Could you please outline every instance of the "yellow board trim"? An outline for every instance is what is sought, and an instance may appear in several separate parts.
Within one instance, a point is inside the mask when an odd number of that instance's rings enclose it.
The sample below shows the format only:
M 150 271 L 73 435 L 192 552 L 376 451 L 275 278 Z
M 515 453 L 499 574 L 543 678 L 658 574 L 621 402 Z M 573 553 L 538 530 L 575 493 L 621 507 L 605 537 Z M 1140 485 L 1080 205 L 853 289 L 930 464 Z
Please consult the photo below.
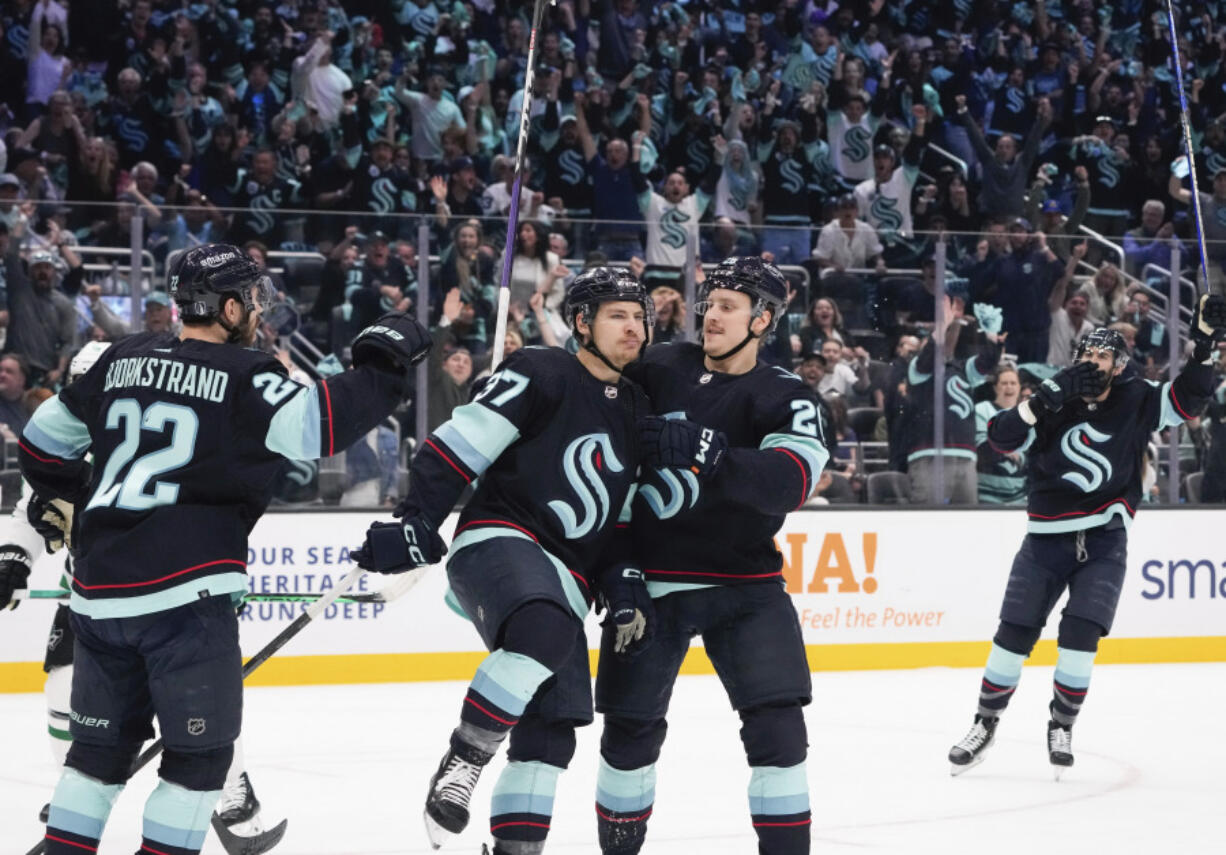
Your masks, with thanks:
M 287 656 L 271 658 L 246 682 L 254 686 L 322 685 L 455 680 L 469 680 L 486 654 L 482 652 L 437 652 L 426 653 Z M 810 666 L 813 671 L 840 671 L 943 667 L 983 667 L 990 648 L 990 642 L 881 643 L 817 645 L 806 646 Z M 1110 638 L 1103 640 L 1096 662 L 1100 664 L 1138 664 L 1216 662 L 1226 661 L 1226 636 L 1170 638 Z M 40 692 L 45 678 L 40 663 L 36 662 L 0 663 L 0 692 Z M 714 670 L 703 649 L 692 648 L 681 669 L 682 674 L 714 674 Z M 1055 665 L 1056 642 L 1040 640 L 1029 662 L 1035 665 Z M 593 670 L 596 664 L 596 651 L 590 651 Z

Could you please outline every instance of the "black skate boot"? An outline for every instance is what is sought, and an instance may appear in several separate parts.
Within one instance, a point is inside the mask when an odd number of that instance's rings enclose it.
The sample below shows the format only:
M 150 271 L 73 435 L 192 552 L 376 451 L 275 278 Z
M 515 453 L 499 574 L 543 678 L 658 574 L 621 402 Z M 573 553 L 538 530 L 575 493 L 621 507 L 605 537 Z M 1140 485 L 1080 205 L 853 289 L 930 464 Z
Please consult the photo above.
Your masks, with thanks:
M 642 847 L 645 839 L 647 822 L 652 810 L 625 813 L 609 811 L 598 805 L 597 809 L 598 821 L 598 840 L 602 855 L 637 855 Z
M 243 772 L 235 782 L 225 788 L 212 816 L 211 823 L 223 847 L 229 855 L 260 855 L 276 846 L 284 835 L 288 820 L 283 820 L 272 829 L 265 830 L 260 814 L 260 803 L 256 796 L 247 773 Z
M 46 803 L 39 812 L 39 818 L 40 824 L 46 825 L 48 821 L 50 804 Z
M 1047 746 L 1055 780 L 1060 781 L 1063 772 L 1074 765 L 1074 757 L 1071 750 L 1071 727 L 1066 727 L 1050 719 L 1047 726 Z
M 452 746 L 442 759 L 437 770 L 431 779 L 424 812 L 424 818 L 427 834 L 433 848 L 439 849 L 449 836 L 460 833 L 467 826 L 470 816 L 468 808 L 470 800 L 482 770 L 493 755 L 454 738 Z
M 976 715 L 973 726 L 960 742 L 951 748 L 948 757 L 951 764 L 951 775 L 957 776 L 983 762 L 987 751 L 993 744 L 998 719 Z

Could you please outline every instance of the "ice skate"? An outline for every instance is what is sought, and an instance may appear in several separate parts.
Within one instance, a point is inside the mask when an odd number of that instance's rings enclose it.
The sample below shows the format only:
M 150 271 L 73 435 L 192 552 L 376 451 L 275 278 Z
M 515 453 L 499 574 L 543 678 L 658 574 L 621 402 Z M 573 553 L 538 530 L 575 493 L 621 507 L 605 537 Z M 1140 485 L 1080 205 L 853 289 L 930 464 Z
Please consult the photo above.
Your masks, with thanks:
M 243 772 L 233 784 L 225 788 L 211 820 L 214 830 L 226 851 L 230 855 L 259 855 L 270 850 L 281 841 L 287 826 L 287 820 L 283 820 L 275 827 L 266 831 L 260 816 L 260 805 L 247 773 Z
M 1063 773 L 1074 764 L 1074 757 L 1071 750 L 1071 727 L 1065 727 L 1050 719 L 1047 726 L 1047 746 L 1055 780 L 1059 781 Z
M 965 772 L 983 761 L 987 751 L 993 744 L 998 719 L 976 715 L 974 724 L 963 739 L 951 748 L 948 756 L 951 764 L 951 775 L 956 776 Z
M 460 833 L 468 824 L 470 817 L 468 806 L 482 770 L 493 756 L 472 746 L 465 746 L 459 751 L 452 747 L 444 756 L 436 772 L 431 779 L 424 812 L 426 830 L 432 846 L 437 850 L 452 835 Z

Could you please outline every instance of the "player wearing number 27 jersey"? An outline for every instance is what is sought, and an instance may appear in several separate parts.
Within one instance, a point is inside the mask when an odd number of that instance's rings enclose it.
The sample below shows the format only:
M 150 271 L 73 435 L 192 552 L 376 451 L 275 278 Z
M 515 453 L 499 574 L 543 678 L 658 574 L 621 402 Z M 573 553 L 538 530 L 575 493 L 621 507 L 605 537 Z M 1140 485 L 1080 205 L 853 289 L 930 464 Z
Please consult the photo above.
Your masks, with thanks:
M 430 349 L 427 331 L 402 315 L 389 315 L 354 339 L 354 370 L 307 388 L 291 380 L 276 359 L 249 348 L 272 290 L 260 270 L 235 246 L 209 245 L 186 252 L 170 280 L 185 325 L 180 336 L 143 333 L 111 346 L 86 374 L 43 405 L 27 425 L 20 444 L 22 473 L 41 496 L 66 500 L 76 505 L 76 555 L 69 617 L 76 639 L 70 726 L 73 742 L 51 804 L 46 837 L 47 855 L 96 850 L 112 805 L 156 716 L 165 748 L 158 785 L 145 805 L 143 851 L 188 855 L 199 852 L 242 723 L 242 678 L 235 603 L 244 591 L 247 536 L 269 502 L 272 479 L 284 458 L 311 459 L 341 451 L 391 413 L 407 390 L 407 369 Z

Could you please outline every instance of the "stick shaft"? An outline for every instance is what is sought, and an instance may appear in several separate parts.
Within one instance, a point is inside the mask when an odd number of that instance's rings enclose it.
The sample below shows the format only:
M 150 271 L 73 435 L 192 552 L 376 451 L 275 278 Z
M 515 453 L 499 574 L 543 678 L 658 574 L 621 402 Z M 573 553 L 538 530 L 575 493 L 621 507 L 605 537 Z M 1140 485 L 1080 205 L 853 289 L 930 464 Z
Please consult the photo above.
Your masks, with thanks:
M 509 291 L 514 252 L 527 143 L 529 134 L 531 108 L 535 75 L 535 60 L 537 37 L 547 0 L 535 0 L 529 44 L 514 168 L 514 178 L 508 219 L 491 362 L 491 369 L 495 371 L 502 360 L 509 307 Z

